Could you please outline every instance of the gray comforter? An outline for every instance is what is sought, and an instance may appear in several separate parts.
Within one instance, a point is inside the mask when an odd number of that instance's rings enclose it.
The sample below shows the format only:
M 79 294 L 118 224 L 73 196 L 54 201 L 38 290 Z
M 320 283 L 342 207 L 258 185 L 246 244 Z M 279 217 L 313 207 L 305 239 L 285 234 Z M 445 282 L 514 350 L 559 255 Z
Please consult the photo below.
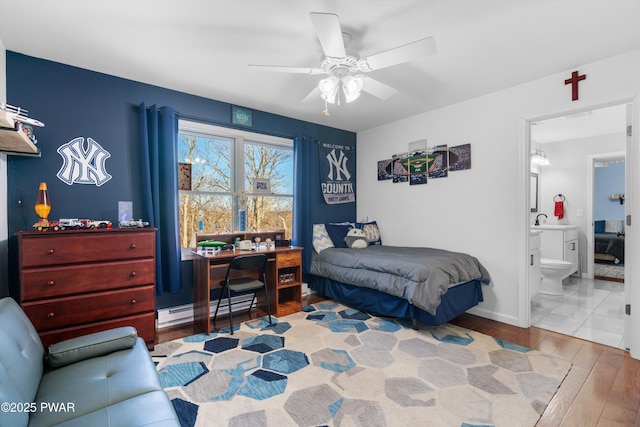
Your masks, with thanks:
M 476 258 L 466 254 L 431 248 L 399 247 L 379 245 L 362 249 L 342 248 L 331 248 L 323 250 L 320 254 L 313 253 L 310 273 L 348 284 L 370 288 L 405 299 L 414 305 L 434 315 L 440 303 L 440 298 L 450 287 L 466 282 L 477 279 L 487 283 L 491 280 L 487 271 Z

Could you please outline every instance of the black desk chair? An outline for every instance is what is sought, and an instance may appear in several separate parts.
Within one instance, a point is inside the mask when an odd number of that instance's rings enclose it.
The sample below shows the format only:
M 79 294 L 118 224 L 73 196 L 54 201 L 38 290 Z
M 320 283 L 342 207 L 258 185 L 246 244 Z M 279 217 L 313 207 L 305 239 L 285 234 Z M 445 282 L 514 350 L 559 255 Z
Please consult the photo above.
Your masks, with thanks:
M 253 297 L 248 312 L 250 313 L 251 308 L 256 298 L 256 295 L 259 290 L 264 290 L 265 298 L 270 326 L 272 323 L 266 281 L 266 276 L 265 272 L 267 260 L 267 256 L 263 254 L 254 254 L 235 257 L 230 263 L 226 273 L 225 279 L 220 283 L 222 287 L 214 315 L 214 326 L 223 293 L 226 293 L 228 301 L 230 332 L 233 336 L 233 326 L 232 311 L 231 294 L 245 294 L 253 291 Z M 248 272 L 254 271 L 257 278 L 246 277 L 234 278 L 229 278 L 230 274 L 233 270 Z

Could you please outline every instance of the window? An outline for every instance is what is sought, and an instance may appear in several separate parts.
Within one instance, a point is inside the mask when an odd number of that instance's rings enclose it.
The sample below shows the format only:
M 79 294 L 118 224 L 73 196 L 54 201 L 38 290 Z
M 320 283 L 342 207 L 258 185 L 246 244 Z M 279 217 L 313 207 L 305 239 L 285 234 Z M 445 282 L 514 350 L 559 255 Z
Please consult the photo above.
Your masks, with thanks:
M 179 126 L 178 153 L 179 162 L 191 168 L 190 185 L 179 191 L 180 241 L 181 249 L 191 246 L 194 233 L 219 233 L 239 231 L 255 231 L 284 229 L 286 238 L 291 239 L 293 203 L 293 140 L 274 137 L 180 120 Z

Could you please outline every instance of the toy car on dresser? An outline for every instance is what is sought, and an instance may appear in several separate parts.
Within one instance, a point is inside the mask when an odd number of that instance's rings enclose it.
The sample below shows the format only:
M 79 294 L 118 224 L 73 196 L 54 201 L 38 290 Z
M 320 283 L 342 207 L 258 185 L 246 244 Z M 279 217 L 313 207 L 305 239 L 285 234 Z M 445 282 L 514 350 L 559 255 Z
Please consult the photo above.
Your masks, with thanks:
M 68 218 L 66 219 L 61 219 L 58 221 L 53 221 L 41 220 L 33 225 L 33 228 L 38 231 L 45 231 L 50 229 L 54 231 L 69 229 L 93 229 L 98 228 L 103 229 L 112 228 L 112 224 L 111 221 L 105 220 L 78 219 L 72 218 Z
M 149 226 L 149 222 L 144 221 L 141 219 L 137 220 L 123 220 L 119 221 L 119 227 L 122 228 L 142 228 L 147 227 Z

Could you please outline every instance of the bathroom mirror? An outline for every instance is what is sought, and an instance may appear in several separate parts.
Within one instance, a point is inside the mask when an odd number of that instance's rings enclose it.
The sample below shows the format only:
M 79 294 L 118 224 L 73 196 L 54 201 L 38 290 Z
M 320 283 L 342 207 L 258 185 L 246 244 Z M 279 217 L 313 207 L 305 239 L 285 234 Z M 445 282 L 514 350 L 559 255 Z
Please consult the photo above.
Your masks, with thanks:
M 530 173 L 530 204 L 532 213 L 538 213 L 538 173 Z

